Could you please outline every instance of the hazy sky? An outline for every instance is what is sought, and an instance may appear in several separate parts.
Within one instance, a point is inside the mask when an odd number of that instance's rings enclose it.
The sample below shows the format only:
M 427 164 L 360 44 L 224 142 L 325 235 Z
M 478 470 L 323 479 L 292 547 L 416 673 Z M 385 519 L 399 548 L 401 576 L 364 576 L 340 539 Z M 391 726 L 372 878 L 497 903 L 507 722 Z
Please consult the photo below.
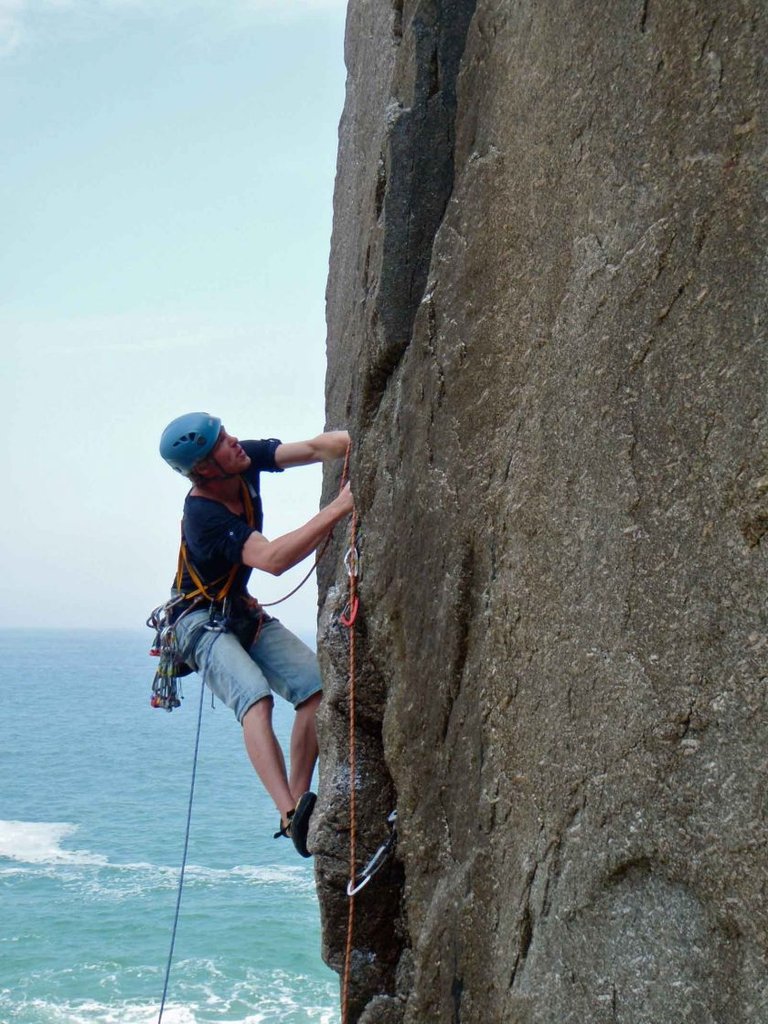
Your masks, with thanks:
M 315 435 L 324 425 L 325 322 L 324 307 L 338 123 L 344 91 L 343 40 L 345 0 L 0 0 L 0 425 L 0 473 L 4 484 L 0 626 L 139 626 L 152 606 L 165 598 L 175 567 L 180 516 L 186 484 L 160 461 L 156 446 L 165 423 L 180 413 L 200 408 L 221 416 L 227 428 L 241 438 L 271 436 L 292 440 Z M 273 537 L 298 525 L 317 510 L 321 473 L 305 468 L 263 478 L 266 535 Z M 283 606 L 279 616 L 294 629 L 314 631 L 315 587 Z M 250 590 L 265 600 L 285 594 L 300 572 L 276 579 L 255 572 Z

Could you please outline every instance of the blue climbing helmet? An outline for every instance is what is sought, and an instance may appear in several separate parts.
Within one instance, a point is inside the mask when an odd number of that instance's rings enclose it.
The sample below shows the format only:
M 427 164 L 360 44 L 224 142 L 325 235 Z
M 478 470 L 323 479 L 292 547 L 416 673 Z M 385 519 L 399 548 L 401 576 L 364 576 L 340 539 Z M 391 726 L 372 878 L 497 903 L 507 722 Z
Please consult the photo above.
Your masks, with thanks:
M 192 412 L 174 419 L 165 429 L 161 437 L 159 449 L 162 457 L 175 471 L 187 476 L 196 464 L 210 454 L 218 439 L 221 427 L 221 420 L 203 412 Z

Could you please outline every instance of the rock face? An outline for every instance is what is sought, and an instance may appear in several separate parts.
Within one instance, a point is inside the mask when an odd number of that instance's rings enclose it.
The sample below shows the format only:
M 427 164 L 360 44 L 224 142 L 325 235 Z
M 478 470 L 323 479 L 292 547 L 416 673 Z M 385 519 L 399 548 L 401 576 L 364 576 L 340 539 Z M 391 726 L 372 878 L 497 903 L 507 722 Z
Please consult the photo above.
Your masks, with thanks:
M 396 805 L 399 817 L 397 857 L 356 899 L 348 1020 L 371 1024 L 585 1024 L 765 1024 L 768 1020 L 768 631 L 765 612 L 768 509 L 766 442 L 766 7 L 755 0 L 551 0 L 350 0 L 347 28 L 348 90 L 341 128 L 328 302 L 328 423 L 348 426 L 354 438 L 352 474 L 360 520 L 362 610 L 356 633 L 357 862 L 365 861 L 387 835 L 386 814 Z M 347 644 L 338 616 L 346 600 L 340 547 L 322 574 L 321 640 L 328 695 L 322 721 L 323 768 L 315 837 L 327 960 L 341 970 L 346 936 L 349 808 Z

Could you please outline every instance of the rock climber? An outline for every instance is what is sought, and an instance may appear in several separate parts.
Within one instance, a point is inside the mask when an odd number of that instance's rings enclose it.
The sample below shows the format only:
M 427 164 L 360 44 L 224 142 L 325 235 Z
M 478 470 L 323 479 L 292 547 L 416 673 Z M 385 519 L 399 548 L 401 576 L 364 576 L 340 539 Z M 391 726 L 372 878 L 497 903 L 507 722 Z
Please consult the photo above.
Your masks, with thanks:
M 278 576 L 313 553 L 335 525 L 353 510 L 353 497 L 348 483 L 337 497 L 299 528 L 269 541 L 262 533 L 263 516 L 259 485 L 261 473 L 343 458 L 350 442 L 347 431 L 325 432 L 310 440 L 284 444 L 276 439 L 240 441 L 225 430 L 219 418 L 197 411 L 174 419 L 161 434 L 160 454 L 169 465 L 193 483 L 184 503 L 181 553 L 173 592 L 173 626 L 180 657 L 201 675 L 212 692 L 234 712 L 243 729 L 245 746 L 252 765 L 280 813 L 278 836 L 290 837 L 301 856 L 308 857 L 307 832 L 316 796 L 309 790 L 318 752 L 315 716 L 322 697 L 319 669 L 315 653 L 274 618 L 265 613 L 246 589 L 253 568 Z M 290 775 L 272 726 L 273 692 L 290 701 L 296 711 L 290 742 Z

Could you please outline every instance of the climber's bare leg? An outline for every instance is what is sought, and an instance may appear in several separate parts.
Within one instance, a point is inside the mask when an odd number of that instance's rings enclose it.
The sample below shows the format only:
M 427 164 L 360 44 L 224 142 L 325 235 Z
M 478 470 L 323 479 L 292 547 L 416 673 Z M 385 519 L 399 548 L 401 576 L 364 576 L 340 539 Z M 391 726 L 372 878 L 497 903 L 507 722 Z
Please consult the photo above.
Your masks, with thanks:
M 288 812 L 294 808 L 296 801 L 293 796 L 288 781 L 283 753 L 272 727 L 272 717 L 273 701 L 272 697 L 265 697 L 252 705 L 244 715 L 242 723 L 245 746 L 250 760 L 262 783 L 274 802 L 280 814 L 283 825 L 287 820 Z
M 312 776 L 318 755 L 318 746 L 316 726 L 316 713 L 322 699 L 322 693 L 317 692 L 297 707 L 290 742 L 290 778 L 289 787 L 294 799 L 294 805 L 301 795 L 310 789 Z

